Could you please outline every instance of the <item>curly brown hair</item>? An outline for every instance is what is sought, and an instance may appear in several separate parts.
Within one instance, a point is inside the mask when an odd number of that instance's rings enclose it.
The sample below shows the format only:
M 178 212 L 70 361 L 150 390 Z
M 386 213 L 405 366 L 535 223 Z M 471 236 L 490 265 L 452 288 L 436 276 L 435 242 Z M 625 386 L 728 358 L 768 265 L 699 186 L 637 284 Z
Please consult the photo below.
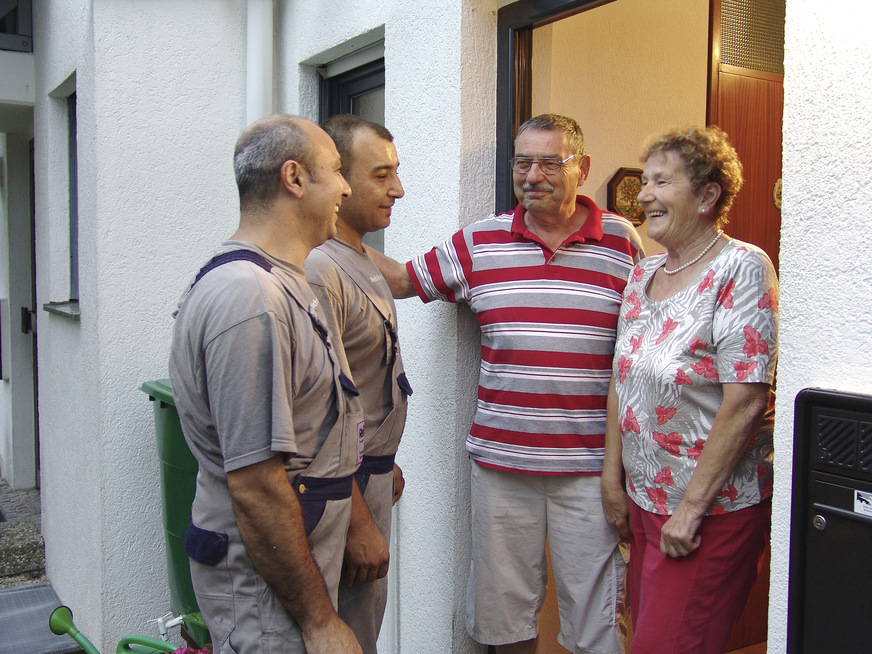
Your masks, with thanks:
M 708 182 L 715 182 L 720 186 L 722 191 L 716 203 L 713 218 L 718 229 L 723 229 L 728 220 L 728 213 L 735 197 L 743 183 L 743 169 L 734 147 L 730 144 L 727 134 L 717 126 L 712 125 L 704 127 L 691 127 L 673 128 L 649 138 L 643 148 L 640 159 L 643 164 L 654 154 L 672 151 L 678 154 L 683 161 L 694 192 L 699 193 Z

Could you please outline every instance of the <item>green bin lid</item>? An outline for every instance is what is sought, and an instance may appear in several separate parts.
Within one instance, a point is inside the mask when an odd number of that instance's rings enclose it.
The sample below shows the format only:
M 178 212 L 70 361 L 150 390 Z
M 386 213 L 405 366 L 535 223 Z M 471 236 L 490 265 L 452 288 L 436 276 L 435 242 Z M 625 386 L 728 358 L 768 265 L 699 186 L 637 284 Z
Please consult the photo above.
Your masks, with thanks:
M 140 389 L 153 398 L 170 405 L 175 406 L 172 391 L 172 387 L 170 379 L 161 379 L 150 381 L 143 383 Z

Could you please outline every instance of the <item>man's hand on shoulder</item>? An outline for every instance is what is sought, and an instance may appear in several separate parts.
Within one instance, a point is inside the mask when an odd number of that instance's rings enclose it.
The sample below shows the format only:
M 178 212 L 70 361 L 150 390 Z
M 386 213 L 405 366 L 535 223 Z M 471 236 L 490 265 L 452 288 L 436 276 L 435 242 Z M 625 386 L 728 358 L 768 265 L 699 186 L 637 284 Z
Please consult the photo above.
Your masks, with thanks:
M 408 272 L 405 265 L 397 261 L 377 250 L 368 246 L 364 246 L 367 254 L 379 270 L 387 283 L 394 298 L 398 299 L 411 297 L 415 295 L 415 290 Z

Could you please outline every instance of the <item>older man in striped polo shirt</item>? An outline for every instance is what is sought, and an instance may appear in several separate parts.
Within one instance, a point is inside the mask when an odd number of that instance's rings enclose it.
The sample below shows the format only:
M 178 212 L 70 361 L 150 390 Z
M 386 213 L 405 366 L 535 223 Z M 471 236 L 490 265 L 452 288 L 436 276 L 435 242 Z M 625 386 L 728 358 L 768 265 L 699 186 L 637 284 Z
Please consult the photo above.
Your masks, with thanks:
M 432 250 L 402 266 L 386 258 L 378 259 L 396 297 L 418 296 L 424 301 L 466 302 L 476 315 L 481 329 L 481 365 L 477 411 L 466 443 L 472 459 L 472 564 L 467 603 L 467 629 L 478 642 L 495 645 L 498 654 L 536 652 L 538 633 L 537 615 L 545 597 L 545 542 L 547 534 L 556 583 L 561 624 L 560 643 L 573 653 L 619 654 L 621 650 L 614 627 L 625 567 L 617 548 L 618 534 L 603 518 L 600 491 L 608 387 L 622 291 L 633 265 L 643 256 L 639 237 L 627 219 L 601 210 L 592 200 L 577 193 L 589 174 L 590 158 L 585 154 L 581 129 L 573 118 L 547 113 L 528 120 L 519 130 L 511 163 L 515 193 L 520 203 L 514 212 L 475 221 Z

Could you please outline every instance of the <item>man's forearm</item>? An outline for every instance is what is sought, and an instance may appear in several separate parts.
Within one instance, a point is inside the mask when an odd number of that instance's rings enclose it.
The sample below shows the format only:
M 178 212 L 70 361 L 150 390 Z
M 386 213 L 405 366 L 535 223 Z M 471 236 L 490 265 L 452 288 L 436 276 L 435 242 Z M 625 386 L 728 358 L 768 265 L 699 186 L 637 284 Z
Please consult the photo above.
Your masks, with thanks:
M 392 294 L 394 298 L 407 298 L 415 295 L 415 290 L 410 277 L 404 265 L 379 251 L 367 246 L 366 251 L 387 282 Z
M 333 618 L 335 613 L 322 576 L 310 550 L 298 500 L 289 481 L 281 457 L 277 455 L 269 460 L 228 473 L 228 487 L 233 503 L 234 512 L 243 542 L 255 568 L 265 580 L 289 614 L 301 627 L 304 632 L 309 628 L 316 629 Z
M 350 586 L 356 583 L 371 582 L 383 577 L 387 574 L 389 562 L 389 548 L 387 542 L 374 522 L 369 507 L 355 479 L 352 492 L 352 513 L 349 525 L 344 558 L 343 581 Z

